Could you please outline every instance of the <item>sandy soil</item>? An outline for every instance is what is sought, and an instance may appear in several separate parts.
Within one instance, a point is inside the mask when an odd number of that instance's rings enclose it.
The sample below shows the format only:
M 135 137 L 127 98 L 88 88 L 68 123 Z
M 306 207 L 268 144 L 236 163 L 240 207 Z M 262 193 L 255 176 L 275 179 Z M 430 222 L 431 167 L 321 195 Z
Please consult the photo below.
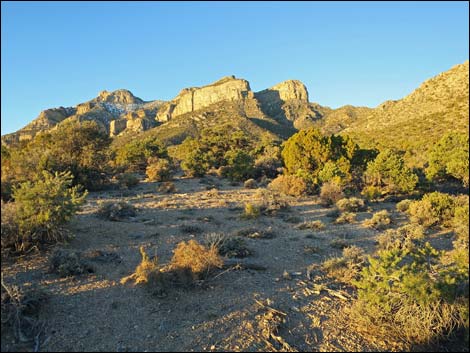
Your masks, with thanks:
M 337 225 L 326 214 L 331 210 L 320 206 L 317 196 L 289 200 L 290 209 L 273 216 L 262 216 L 255 220 L 240 219 L 244 202 L 256 200 L 258 190 L 229 185 L 228 181 L 207 176 L 203 179 L 175 179 L 176 193 L 166 194 L 156 191 L 158 183 L 143 182 L 131 190 L 90 193 L 84 206 L 68 227 L 75 236 L 68 244 L 57 246 L 85 253 L 96 250 L 108 251 L 118 256 L 92 261 L 94 273 L 64 278 L 48 271 L 49 259 L 53 249 L 3 262 L 2 267 L 6 282 L 26 287 L 37 285 L 50 295 L 39 316 L 45 323 L 44 333 L 41 337 L 39 351 L 220 351 L 227 350 L 260 351 L 272 350 L 326 351 L 368 351 L 385 349 L 364 340 L 352 331 L 338 313 L 355 296 L 352 289 L 325 276 L 315 265 L 342 252 L 330 242 L 338 238 L 363 248 L 368 253 L 373 252 L 378 231 L 362 227 L 360 221 L 371 217 L 373 211 L 389 209 L 397 227 L 406 221 L 402 215 L 396 212 L 394 203 L 376 203 L 366 212 L 358 213 L 358 223 Z M 245 239 L 252 255 L 242 260 L 264 266 L 266 270 L 222 270 L 195 288 L 171 290 L 163 299 L 151 294 L 145 287 L 120 283 L 121 278 L 131 274 L 140 261 L 139 246 L 144 245 L 148 253 L 157 254 L 160 264 L 169 261 L 177 242 L 194 238 L 203 243 L 207 233 L 215 232 L 229 235 L 250 227 L 260 230 L 271 228 L 275 236 L 270 239 Z M 102 200 L 128 201 L 138 208 L 137 216 L 122 222 L 103 220 L 96 213 Z M 34 350 L 34 343 L 16 343 L 11 333 L 4 330 L 1 345 L 2 351 Z M 260 323 L 267 315 L 275 315 L 281 322 L 276 335 L 267 338 Z M 321 230 L 299 230 L 294 227 L 304 220 L 321 220 L 326 226 Z M 319 290 L 320 286 L 331 290 Z

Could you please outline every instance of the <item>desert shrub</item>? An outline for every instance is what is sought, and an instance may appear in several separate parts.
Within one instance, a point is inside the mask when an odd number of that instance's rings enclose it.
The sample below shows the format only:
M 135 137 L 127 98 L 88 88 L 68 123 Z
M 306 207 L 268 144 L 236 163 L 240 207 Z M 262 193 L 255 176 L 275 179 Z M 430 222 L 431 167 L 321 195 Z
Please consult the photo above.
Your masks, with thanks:
M 462 181 L 465 186 L 468 186 L 469 182 L 469 138 L 468 134 L 449 132 L 440 139 L 430 150 L 428 154 L 428 165 L 426 169 L 426 175 L 429 180 L 441 180 L 450 176 Z
M 468 273 L 469 265 L 469 208 L 468 197 L 467 195 L 465 202 L 461 204 L 455 208 L 454 216 L 452 222 L 453 227 L 456 234 L 456 238 L 453 243 L 454 248 L 451 254 L 450 254 L 453 260 L 459 267 L 467 270 Z
M 190 240 L 187 242 L 179 242 L 174 252 L 174 254 L 171 260 L 171 267 L 179 269 L 188 269 L 192 275 L 194 280 L 198 280 L 204 278 L 213 270 L 217 268 L 222 268 L 223 262 L 219 255 L 216 247 L 212 246 L 208 248 L 200 244 L 194 240 Z
M 349 180 L 351 176 L 351 162 L 359 149 L 357 145 L 348 137 L 337 136 L 333 135 L 329 136 L 324 136 L 315 128 L 310 128 L 301 130 L 292 136 L 284 143 L 282 153 L 282 158 L 288 174 L 297 175 L 301 176 L 305 178 L 315 185 L 319 182 L 320 174 L 323 181 L 338 181 Z
M 257 183 L 255 179 L 249 179 L 244 182 L 244 188 L 252 189 L 257 188 Z
M 344 194 L 341 186 L 338 184 L 334 182 L 326 182 L 321 186 L 320 193 L 320 199 L 323 206 L 329 207 L 333 205 L 338 201 L 343 198 L 344 198 Z
M 395 248 L 400 249 L 405 249 L 410 250 L 416 246 L 421 244 L 425 236 L 424 227 L 416 224 L 408 224 L 403 226 L 396 229 L 390 229 L 386 230 L 381 234 L 377 238 L 378 245 L 379 249 L 384 250 L 390 250 Z
M 335 238 L 330 241 L 330 246 L 334 248 L 341 249 L 343 249 L 351 245 L 349 241 L 343 238 Z
M 8 173 L 5 177 L 14 184 L 26 181 L 32 181 L 42 177 L 42 171 L 48 171 L 52 173 L 70 171 L 73 177 L 73 185 L 81 185 L 89 190 L 100 190 L 108 183 L 108 148 L 111 141 L 107 134 L 96 122 L 85 121 L 83 122 L 69 122 L 58 124 L 56 129 L 39 134 L 26 144 L 10 151 L 11 158 Z
M 41 178 L 34 182 L 26 182 L 13 189 L 13 196 L 15 200 L 14 209 L 8 216 L 8 225 L 4 232 L 2 226 L 2 246 L 15 252 L 24 252 L 29 250 L 33 247 L 38 247 L 44 244 L 51 244 L 64 240 L 66 232 L 60 227 L 70 220 L 86 197 L 86 192 L 81 193 L 77 186 L 71 187 L 73 178 L 70 172 L 52 174 L 43 170 Z M 9 232 L 14 229 L 14 233 Z
M 198 226 L 191 224 L 183 224 L 180 226 L 180 230 L 184 233 L 189 234 L 197 234 L 202 232 L 202 229 Z
M 439 225 L 449 225 L 454 214 L 455 206 L 454 198 L 450 195 L 438 192 L 432 192 L 424 195 L 421 200 L 412 202 L 408 209 L 411 221 L 422 225 L 428 227 Z
M 413 200 L 408 199 L 404 199 L 396 204 L 396 207 L 397 211 L 402 212 L 407 212 L 410 206 L 413 201 Z
M 394 247 L 389 250 L 380 250 L 376 257 L 369 257 L 369 264 L 362 269 L 359 280 L 352 281 L 358 290 L 358 299 L 352 306 L 349 317 L 356 325 L 359 330 L 369 336 L 384 338 L 394 341 L 399 337 L 408 344 L 408 348 L 415 344 L 419 345 L 432 343 L 464 328 L 468 331 L 468 293 L 462 294 L 459 289 L 465 280 L 465 276 L 454 268 L 442 265 L 440 261 L 442 254 L 430 246 L 428 242 L 410 249 Z
M 356 221 L 356 214 L 351 212 L 343 212 L 340 216 L 336 218 L 335 223 L 340 224 L 351 223 L 355 223 Z
M 150 157 L 147 162 L 146 173 L 147 176 L 150 181 L 158 181 L 158 182 L 171 180 L 172 176 L 172 165 L 168 159 L 161 158 L 155 157 Z
M 127 202 L 122 201 L 118 202 L 108 201 L 110 202 L 105 202 L 101 204 L 97 212 L 98 216 L 107 220 L 114 221 L 122 221 L 131 217 L 136 217 L 136 208 L 131 204 Z
M 128 171 L 133 172 L 145 171 L 149 157 L 168 158 L 168 154 L 167 150 L 159 140 L 153 137 L 149 137 L 141 139 L 135 139 L 128 143 L 118 147 L 115 150 L 115 161 L 116 165 L 124 168 Z
M 117 176 L 118 184 L 120 187 L 126 189 L 131 188 L 137 185 L 138 185 L 139 181 L 138 177 L 135 174 L 131 173 L 122 173 Z
M 223 176 L 235 181 L 241 181 L 254 176 L 254 161 L 252 156 L 246 152 L 242 150 L 229 150 L 224 154 L 225 164 L 226 162 L 225 169 Z
M 263 189 L 259 189 L 256 193 L 256 198 L 260 198 L 259 207 L 263 214 L 268 215 L 275 215 L 279 212 L 288 210 L 289 206 L 288 202 L 278 193 L 272 190 Z
M 365 209 L 365 205 L 364 200 L 354 197 L 350 197 L 352 198 L 345 198 L 340 200 L 336 202 L 336 207 L 342 212 L 359 212 L 364 210 Z
M 61 277 L 65 277 L 84 274 L 94 272 L 93 267 L 82 258 L 80 253 L 63 249 L 56 249 L 53 253 L 49 261 L 49 271 L 57 274 Z
M 322 263 L 322 268 L 329 276 L 337 279 L 341 281 L 346 283 L 350 283 L 353 279 L 357 279 L 361 269 L 365 263 L 366 257 L 365 257 L 363 249 L 353 245 L 354 246 L 350 246 L 344 247 L 342 253 L 342 257 L 334 257 L 327 260 Z
M 303 230 L 308 229 L 317 230 L 321 230 L 325 228 L 325 227 L 324 223 L 319 220 L 314 220 L 316 221 L 307 221 L 303 222 L 296 226 L 297 229 Z
M 304 195 L 308 192 L 308 188 L 306 182 L 300 177 L 292 175 L 280 175 L 270 183 L 268 187 L 272 190 L 279 192 L 286 195 L 292 196 L 296 196 L 296 197 Z
M 361 196 L 362 194 L 367 200 L 371 201 L 376 200 L 382 196 L 382 192 L 380 188 L 375 186 L 365 186 L 361 192 Z
M 206 235 L 206 244 L 210 249 L 213 245 L 217 248 L 220 255 L 225 256 L 229 258 L 241 258 L 246 257 L 250 255 L 250 251 L 247 246 L 246 242 L 243 238 L 231 236 L 226 236 L 222 234 L 218 233 L 210 233 Z
M 389 149 L 385 149 L 378 154 L 374 161 L 368 163 L 366 171 L 364 175 L 365 181 L 367 185 L 379 187 L 386 193 L 399 193 L 413 191 L 418 181 L 418 176 L 411 171 L 406 165 L 402 157 L 398 154 Z
M 251 203 L 247 202 L 248 203 L 245 203 L 244 211 L 241 217 L 244 219 L 254 219 L 259 217 L 261 213 L 259 207 Z
M 376 229 L 384 229 L 390 225 L 391 221 L 390 215 L 387 210 L 382 210 L 373 214 L 372 218 L 364 220 L 363 222 L 363 226 Z
M 165 182 L 163 182 L 158 186 L 157 191 L 165 193 L 171 193 L 176 192 L 176 187 L 174 183 L 169 181 Z

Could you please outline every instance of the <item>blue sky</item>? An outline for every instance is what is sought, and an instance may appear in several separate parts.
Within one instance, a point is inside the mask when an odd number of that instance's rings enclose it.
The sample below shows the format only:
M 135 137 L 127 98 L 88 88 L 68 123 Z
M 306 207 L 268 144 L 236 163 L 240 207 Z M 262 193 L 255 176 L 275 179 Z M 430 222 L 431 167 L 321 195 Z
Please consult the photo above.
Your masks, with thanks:
M 373 107 L 388 99 L 399 99 L 418 87 L 421 82 L 468 59 L 469 23 L 468 2 L 124 2 L 1 2 L 1 134 L 12 132 L 27 124 L 44 109 L 61 106 L 72 106 L 93 98 L 102 90 L 128 89 L 143 100 L 172 99 L 184 87 L 205 85 L 227 75 L 246 78 L 255 92 L 287 79 L 298 79 L 306 84 L 312 101 L 332 107 L 348 104 Z

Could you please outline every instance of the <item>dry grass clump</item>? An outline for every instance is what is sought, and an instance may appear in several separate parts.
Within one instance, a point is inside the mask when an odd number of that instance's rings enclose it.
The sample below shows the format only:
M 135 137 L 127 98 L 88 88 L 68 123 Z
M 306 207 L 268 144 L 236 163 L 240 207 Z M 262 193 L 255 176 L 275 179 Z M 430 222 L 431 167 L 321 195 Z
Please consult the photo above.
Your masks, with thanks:
M 157 190 L 158 192 L 167 193 L 172 193 L 176 192 L 176 187 L 174 183 L 170 181 L 166 181 L 168 182 L 163 182 L 158 186 Z
M 208 248 L 191 239 L 187 242 L 180 242 L 176 248 L 170 264 L 173 269 L 188 269 L 191 273 L 194 280 L 198 280 L 206 277 L 210 272 L 216 268 L 222 268 L 223 262 L 218 253 L 217 247 L 211 246 Z
M 56 249 L 53 253 L 49 261 L 49 271 L 57 274 L 61 277 L 65 277 L 95 272 L 94 271 L 93 267 L 81 258 L 81 254 L 77 252 L 71 251 L 64 249 Z
M 319 220 L 314 220 L 316 221 L 306 221 L 296 226 L 297 229 L 303 230 L 308 229 L 317 230 L 321 230 L 325 228 L 325 227 L 324 223 Z
M 13 334 L 16 340 L 23 343 L 33 341 L 43 330 L 43 325 L 39 318 L 39 312 L 42 306 L 47 301 L 47 296 L 45 292 L 36 289 L 24 290 L 17 286 L 13 286 L 7 285 L 4 281 L 2 272 L 1 283 L 1 315 L 2 331 L 8 327 L 13 330 Z
M 373 214 L 372 218 L 363 221 L 362 225 L 366 227 L 371 228 L 377 229 L 379 230 L 387 228 L 390 225 L 391 221 L 390 215 L 387 210 L 382 210 Z
M 111 202 L 105 202 L 101 204 L 99 210 L 98 208 L 97 214 L 102 218 L 112 221 L 122 221 L 130 217 L 136 217 L 136 208 L 131 204 L 127 202 L 122 201 L 118 202 L 114 202 L 110 201 Z
M 326 207 L 330 207 L 340 200 L 344 198 L 344 194 L 341 186 L 336 183 L 332 182 L 327 182 L 322 185 L 319 196 L 321 201 L 321 204 Z
M 344 198 L 338 201 L 337 200 L 336 207 L 342 212 L 359 212 L 365 210 L 365 205 L 364 200 L 359 198 L 353 197 L 349 198 Z
M 342 257 L 335 257 L 324 261 L 322 265 L 322 269 L 327 273 L 329 277 L 332 277 L 346 283 L 350 283 L 353 279 L 357 279 L 359 273 L 366 261 L 366 257 L 362 248 L 353 245 L 344 248 L 342 253 Z
M 303 178 L 292 175 L 280 175 L 271 182 L 268 187 L 270 189 L 281 193 L 287 195 L 297 197 L 307 194 L 308 190 L 308 187 L 306 183 Z
M 407 212 L 410 206 L 413 201 L 413 200 L 408 199 L 404 199 L 396 204 L 396 210 L 400 212 Z
M 153 280 L 157 279 L 159 272 L 158 259 L 156 256 L 152 259 L 146 254 L 144 246 L 140 246 L 139 250 L 142 257 L 141 263 L 135 269 L 134 273 L 121 279 L 121 284 L 124 284 L 131 280 L 138 284 L 144 283 L 145 284 L 149 283 Z
M 356 222 L 356 213 L 350 212 L 343 212 L 337 219 L 336 217 L 335 223 L 339 224 L 354 223 Z
M 258 187 L 257 183 L 255 179 L 249 179 L 244 182 L 244 188 L 251 189 L 257 188 Z
M 246 244 L 246 242 L 243 238 L 232 236 L 227 236 L 223 234 L 219 233 L 210 233 L 206 235 L 206 240 L 205 242 L 210 249 L 213 245 L 217 248 L 220 255 L 225 256 L 229 258 L 241 258 L 249 256 L 251 253 Z

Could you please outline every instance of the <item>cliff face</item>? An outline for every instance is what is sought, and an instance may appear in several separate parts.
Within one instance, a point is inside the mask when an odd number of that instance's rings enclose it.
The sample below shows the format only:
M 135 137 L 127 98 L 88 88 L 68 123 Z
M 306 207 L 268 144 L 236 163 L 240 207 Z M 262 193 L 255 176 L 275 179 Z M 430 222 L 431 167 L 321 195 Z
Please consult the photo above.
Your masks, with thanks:
M 246 98 L 253 97 L 248 81 L 241 79 L 237 79 L 233 76 L 228 76 L 210 85 L 199 88 L 187 88 L 182 90 L 177 97 L 163 106 L 156 115 L 156 121 L 165 122 L 177 116 L 200 110 L 222 101 L 233 101 L 242 100 Z

